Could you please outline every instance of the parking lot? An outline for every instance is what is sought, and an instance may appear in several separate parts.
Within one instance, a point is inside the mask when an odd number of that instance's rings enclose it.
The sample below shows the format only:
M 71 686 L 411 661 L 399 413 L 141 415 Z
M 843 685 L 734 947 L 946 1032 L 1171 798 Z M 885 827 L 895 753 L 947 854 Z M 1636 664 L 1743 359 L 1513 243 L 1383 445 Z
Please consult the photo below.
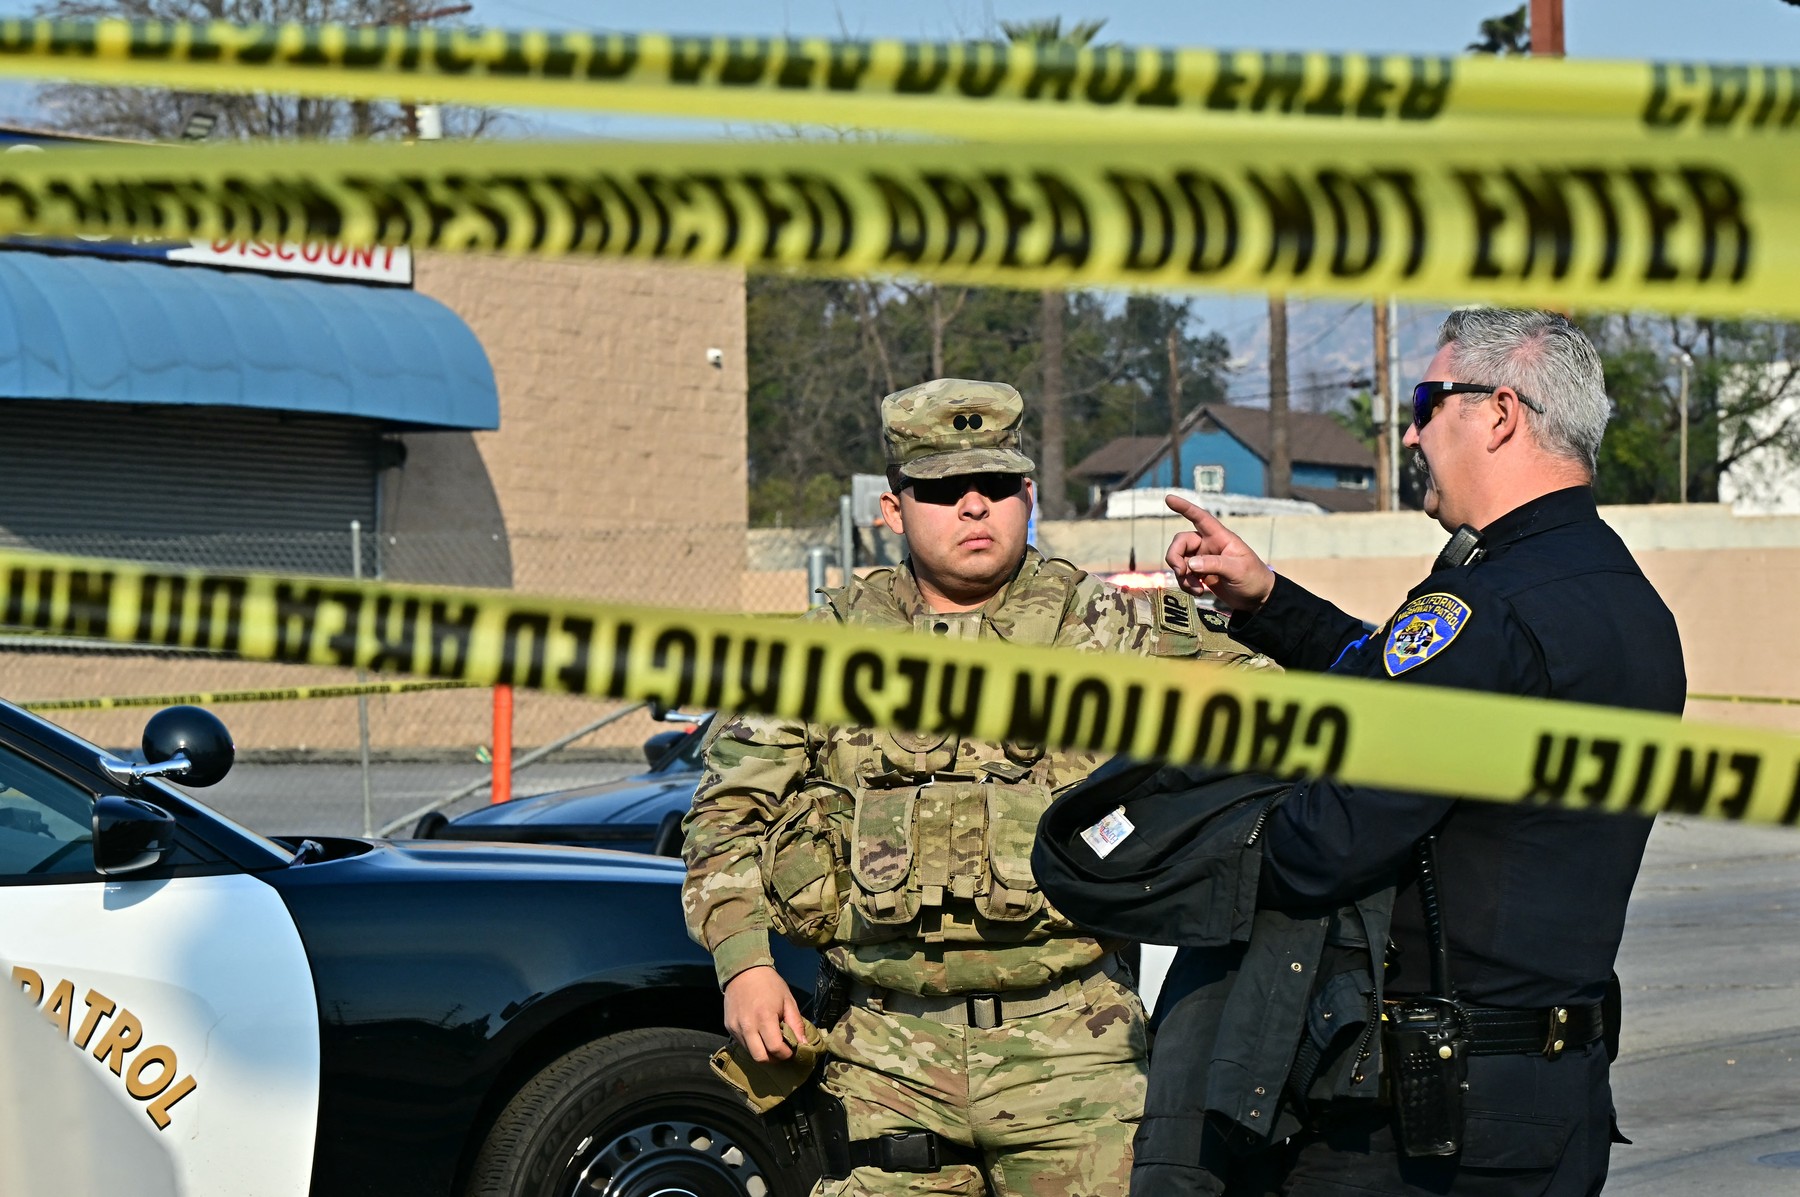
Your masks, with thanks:
M 1619 967 L 1626 995 L 1623 1052 L 1613 1074 L 1622 1130 L 1635 1143 L 1616 1148 L 1608 1191 L 1650 1197 L 1702 1194 L 1785 1197 L 1800 1188 L 1800 1010 L 1793 998 L 1800 981 L 1800 941 L 1792 932 L 1800 903 L 1800 833 L 1665 817 L 1654 832 L 1634 897 Z M 246 765 L 202 798 L 233 817 L 261 831 L 358 834 L 362 808 L 360 774 L 354 765 Z M 472 760 L 466 764 L 386 763 L 375 768 L 378 824 L 482 776 L 486 767 Z M 638 771 L 635 761 L 556 761 L 520 775 L 515 789 L 522 794 L 606 780 Z M 478 794 L 458 805 L 462 810 L 486 800 Z
M 1626 998 L 1622 1054 L 1613 1076 L 1622 1130 L 1635 1144 L 1615 1149 L 1609 1191 L 1643 1197 L 1679 1194 L 1790 1195 L 1800 1190 L 1800 1015 L 1793 996 L 1800 977 L 1800 941 L 1793 932 L 1800 909 L 1800 837 L 1793 832 L 1664 818 L 1655 831 L 1634 896 L 1619 966 Z
M 261 764 L 240 762 L 222 783 L 194 795 L 227 816 L 265 834 L 360 835 L 363 827 L 363 794 L 360 768 L 353 764 Z M 388 761 L 371 764 L 370 785 L 375 828 L 491 775 L 491 768 L 471 757 L 467 762 Z M 550 760 L 515 775 L 514 794 L 520 796 L 603 782 L 643 770 L 642 760 Z M 451 814 L 474 808 L 489 800 L 485 789 L 446 809 Z

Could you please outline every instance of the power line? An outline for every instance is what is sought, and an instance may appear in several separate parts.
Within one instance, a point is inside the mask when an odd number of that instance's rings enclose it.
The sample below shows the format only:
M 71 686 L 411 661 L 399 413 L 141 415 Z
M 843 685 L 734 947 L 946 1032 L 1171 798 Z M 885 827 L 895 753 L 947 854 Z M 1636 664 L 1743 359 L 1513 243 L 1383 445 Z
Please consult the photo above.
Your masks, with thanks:
M 1304 353 L 1338 332 L 1349 320 L 1353 316 L 1359 313 L 1368 304 L 1364 303 L 1357 303 L 1348 308 L 1337 321 L 1306 344 L 1297 348 L 1290 349 L 1290 357 Z
M 573 24 L 569 13 L 557 13 L 525 3 L 520 0 L 483 0 L 484 7 L 494 7 L 507 8 L 556 21 L 555 28 L 566 28 Z M 582 22 L 592 28 L 599 28 L 591 23 Z
M 1372 384 L 1372 380 L 1366 376 L 1346 379 L 1289 386 L 1289 393 L 1310 393 L 1337 390 L 1349 390 L 1368 389 Z M 1235 403 L 1240 400 L 1272 398 L 1272 392 L 1242 393 L 1235 393 L 1226 392 L 1223 397 L 1227 403 Z

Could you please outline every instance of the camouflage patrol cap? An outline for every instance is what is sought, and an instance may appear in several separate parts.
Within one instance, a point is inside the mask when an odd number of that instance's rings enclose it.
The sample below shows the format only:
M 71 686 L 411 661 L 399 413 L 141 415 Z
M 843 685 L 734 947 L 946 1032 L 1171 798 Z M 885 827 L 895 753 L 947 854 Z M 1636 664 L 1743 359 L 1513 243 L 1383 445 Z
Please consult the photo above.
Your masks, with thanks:
M 1023 400 L 1012 386 L 995 382 L 945 378 L 929 381 L 888 395 L 881 403 L 881 418 L 888 465 L 908 478 L 931 479 L 979 473 L 1032 473 L 1035 464 L 1021 452 Z

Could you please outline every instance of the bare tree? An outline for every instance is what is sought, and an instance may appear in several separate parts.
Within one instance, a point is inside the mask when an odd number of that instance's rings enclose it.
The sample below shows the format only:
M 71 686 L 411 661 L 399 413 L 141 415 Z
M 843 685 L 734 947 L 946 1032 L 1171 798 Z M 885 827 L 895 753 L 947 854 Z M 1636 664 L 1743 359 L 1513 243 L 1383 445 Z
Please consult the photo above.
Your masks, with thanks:
M 969 288 L 958 288 L 953 302 L 946 307 L 944 300 L 944 289 L 934 284 L 901 285 L 898 289 L 916 304 L 923 304 L 929 337 L 928 354 L 928 378 L 946 377 L 946 344 L 948 329 L 962 310 L 969 296 Z
M 65 83 L 39 88 L 36 102 L 49 126 L 65 131 L 136 140 L 170 140 L 180 137 L 191 116 L 203 110 L 217 117 L 211 136 L 232 138 L 309 139 L 397 137 L 406 133 L 406 115 L 400 104 L 299 97 L 278 94 L 196 93 L 129 87 Z M 430 18 L 437 9 L 421 0 L 52 0 L 37 6 L 37 16 L 62 19 L 120 18 L 180 22 L 224 21 L 239 24 L 298 22 L 303 24 L 408 25 Z M 445 133 L 457 137 L 477 137 L 491 129 L 499 117 L 485 109 L 445 108 Z
M 1673 502 L 1685 491 L 1694 501 L 1717 501 L 1722 476 L 1729 474 L 1739 495 L 1770 501 L 1800 473 L 1800 324 L 1683 317 L 1644 317 L 1623 314 L 1585 317 L 1582 322 L 1600 352 L 1615 413 L 1601 446 L 1596 485 L 1603 502 Z M 1681 432 L 1680 397 L 1683 354 L 1689 366 L 1689 475 L 1681 478 L 1677 453 Z

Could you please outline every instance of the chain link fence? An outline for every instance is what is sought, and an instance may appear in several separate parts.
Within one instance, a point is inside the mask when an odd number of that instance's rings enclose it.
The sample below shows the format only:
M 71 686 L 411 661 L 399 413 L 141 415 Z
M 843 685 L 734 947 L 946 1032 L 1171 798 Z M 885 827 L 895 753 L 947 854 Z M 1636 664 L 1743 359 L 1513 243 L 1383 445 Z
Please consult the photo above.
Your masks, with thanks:
M 606 531 L 320 532 L 259 536 L 156 538 L 95 535 L 0 539 L 6 547 L 195 568 L 256 571 L 511 590 L 605 601 L 677 606 L 721 612 L 798 613 L 807 605 L 808 572 L 791 554 L 753 552 L 744 525 L 660 524 Z M 372 822 L 375 827 L 489 775 L 494 731 L 492 691 L 471 689 L 340 698 L 230 704 L 216 708 L 238 742 L 240 764 L 221 785 L 197 795 L 223 812 L 265 833 L 358 834 L 364 829 L 364 721 Z M 14 702 L 340 685 L 360 680 L 352 671 L 232 660 L 203 652 L 142 650 L 0 631 L 0 695 Z M 517 776 L 513 793 L 523 795 L 607 781 L 643 769 L 642 743 L 664 726 L 640 711 L 630 713 Z M 612 706 L 596 700 L 523 691 L 515 695 L 514 744 L 519 752 L 551 742 L 607 714 Z M 54 712 L 49 719 L 110 750 L 134 750 L 151 708 Z M 830 548 L 829 584 L 839 584 L 835 528 L 788 530 L 783 541 Z M 487 801 L 485 792 L 467 796 L 450 813 Z

